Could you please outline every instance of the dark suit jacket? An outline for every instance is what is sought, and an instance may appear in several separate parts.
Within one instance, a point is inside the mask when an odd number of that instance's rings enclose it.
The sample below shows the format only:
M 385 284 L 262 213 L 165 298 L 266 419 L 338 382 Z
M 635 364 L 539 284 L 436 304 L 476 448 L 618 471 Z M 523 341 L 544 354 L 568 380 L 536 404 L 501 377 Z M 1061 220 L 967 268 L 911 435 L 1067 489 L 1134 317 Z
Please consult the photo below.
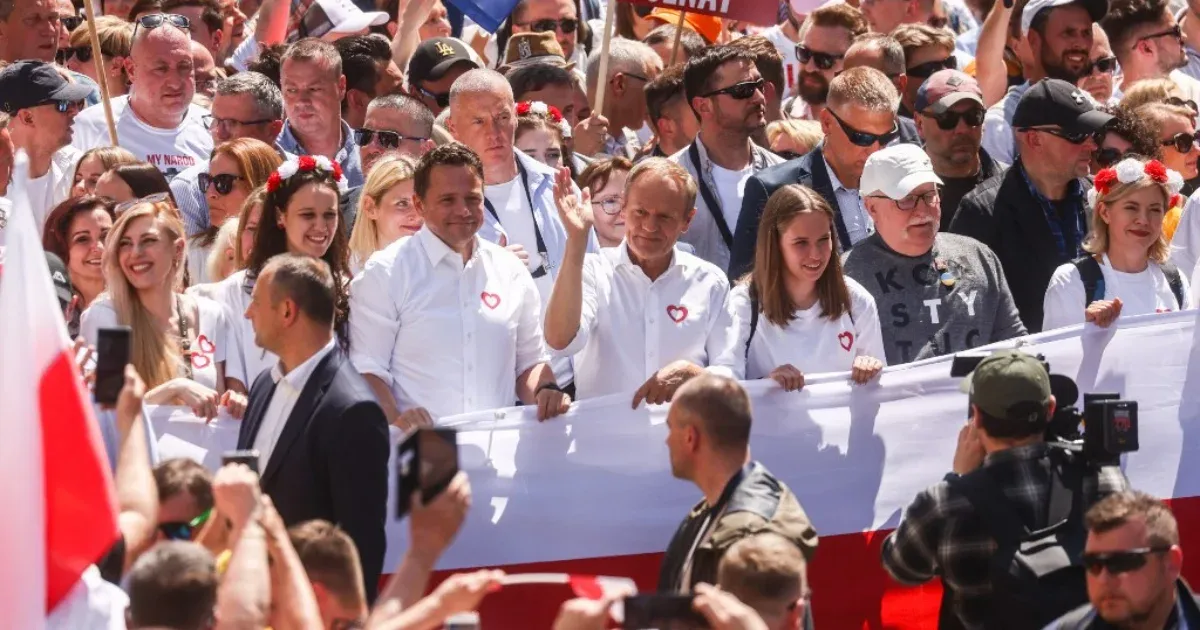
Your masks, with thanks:
M 261 489 L 270 496 L 287 526 L 320 518 L 338 525 L 355 542 L 360 558 L 368 600 L 373 602 L 382 570 L 386 543 L 385 530 L 390 439 L 387 420 L 371 391 L 340 348 L 335 347 L 313 370 L 291 412 L 261 476 Z M 239 436 L 238 449 L 252 448 L 276 387 L 268 369 L 254 381 Z
M 364 186 L 360 186 L 349 189 L 340 195 L 339 204 L 341 219 L 341 223 L 345 236 L 349 238 L 356 220 L 357 211 L 363 187 Z
M 1001 263 L 1022 321 L 1030 334 L 1042 331 L 1044 297 L 1054 271 L 1075 257 L 1060 255 L 1044 211 L 1024 180 L 1019 165 L 1014 165 L 1010 169 L 982 183 L 963 198 L 950 225 L 950 232 L 969 236 L 984 243 L 996 253 Z M 1085 196 L 1092 184 L 1081 178 L 1082 191 Z M 1090 223 L 1086 215 L 1083 221 L 1085 229 Z

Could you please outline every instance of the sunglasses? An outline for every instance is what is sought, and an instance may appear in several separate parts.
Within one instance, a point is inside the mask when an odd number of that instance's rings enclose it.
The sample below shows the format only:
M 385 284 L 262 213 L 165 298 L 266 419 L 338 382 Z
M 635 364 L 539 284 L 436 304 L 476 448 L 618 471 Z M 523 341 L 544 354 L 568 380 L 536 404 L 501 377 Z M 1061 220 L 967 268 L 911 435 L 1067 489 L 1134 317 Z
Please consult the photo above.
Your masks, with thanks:
M 212 512 L 212 508 L 210 508 L 190 521 L 182 522 L 173 522 L 163 523 L 158 526 L 159 531 L 169 540 L 191 540 L 193 532 L 200 528 L 210 517 Z
M 1118 149 L 1110 147 L 1102 148 L 1093 153 L 1093 158 L 1101 168 L 1107 168 L 1118 162 L 1124 157 L 1125 153 Z
M 924 202 L 928 208 L 933 208 L 940 200 L 940 196 L 937 190 L 935 190 L 919 195 L 910 195 L 898 200 L 894 200 L 889 197 L 877 195 L 871 197 L 892 201 L 901 210 L 906 211 L 910 211 L 915 209 L 919 202 Z
M 400 143 L 406 140 L 421 142 L 428 138 L 421 138 L 404 136 L 396 132 L 364 128 L 353 131 L 356 143 L 360 146 L 369 146 L 373 140 L 377 138 L 380 146 L 386 149 L 394 149 L 399 147 Z
M 234 125 L 241 126 L 246 126 L 263 124 L 275 121 L 276 119 L 261 119 L 249 121 L 240 121 L 233 119 L 216 117 L 210 114 L 206 114 L 201 117 L 202 122 L 207 130 L 211 130 L 214 126 L 228 128 Z
M 548 19 L 539 20 L 524 24 L 519 24 L 522 28 L 526 28 L 536 32 L 553 32 L 560 29 L 562 33 L 567 34 L 574 33 L 578 27 L 579 21 L 573 18 L 565 18 L 560 20 Z
M 957 61 L 955 57 L 951 56 L 941 60 L 932 61 L 920 64 L 907 68 L 906 73 L 907 75 L 923 79 L 927 79 L 935 73 L 942 70 L 949 69 L 956 69 L 957 65 Z
M 153 204 L 166 201 L 170 202 L 172 199 L 169 192 L 161 192 L 119 203 L 114 208 L 114 215 L 118 216 L 124 212 L 140 204 L 145 203 Z
M 1177 23 L 1173 28 L 1163 31 L 1153 33 L 1140 37 L 1135 41 L 1135 45 L 1140 42 L 1159 38 L 1163 37 L 1170 36 L 1178 40 L 1182 41 L 1183 37 L 1181 28 Z
M 812 60 L 818 69 L 825 70 L 829 70 L 840 60 L 844 59 L 844 55 L 838 55 L 814 51 L 802 45 L 797 45 L 796 52 L 798 60 L 802 66 Z
M 883 134 L 874 134 L 858 130 L 850 126 L 838 116 L 829 108 L 825 108 L 829 113 L 839 124 L 843 131 L 854 145 L 861 147 L 868 147 L 877 143 L 881 147 L 886 146 L 892 142 L 899 134 L 899 129 L 898 124 L 894 124 L 893 130 Z
M 1103 570 L 1107 570 L 1110 575 L 1117 575 L 1138 570 L 1145 566 L 1149 555 L 1169 551 L 1170 547 L 1149 547 L 1117 552 L 1097 553 L 1083 553 L 1082 558 L 1082 564 L 1091 576 L 1099 576 Z
M 736 100 L 745 100 L 764 90 L 765 80 L 761 79 L 758 80 L 739 83 L 731 86 L 710 92 L 701 96 L 706 98 L 721 95 L 727 95 Z
M 1161 141 L 1161 145 L 1165 147 L 1172 147 L 1180 153 L 1187 153 L 1195 147 L 1199 138 L 1197 134 L 1181 132 L 1176 134 L 1169 139 Z
M 75 16 L 67 16 L 59 18 L 61 23 L 68 31 L 73 31 L 83 23 L 84 19 L 83 17 Z
M 1192 100 L 1178 97 L 1169 97 L 1164 100 L 1167 104 L 1180 107 L 1186 107 L 1192 111 L 1193 115 L 1196 115 L 1200 111 L 1196 102 Z
M 981 126 L 985 118 L 985 111 L 981 108 L 972 108 L 964 112 L 960 112 L 948 111 L 938 115 L 922 114 L 935 120 L 939 129 L 949 131 L 957 128 L 960 121 L 965 121 L 968 127 L 977 128 Z
M 641 18 L 647 18 L 651 13 L 655 7 L 648 5 L 634 5 L 632 8 L 636 15 Z
M 419 93 L 432 100 L 437 104 L 437 106 L 444 109 L 450 106 L 450 96 L 449 92 L 443 93 L 434 93 L 425 89 L 425 88 L 418 86 L 416 88 Z
M 1083 76 L 1087 76 L 1096 72 L 1103 73 L 1109 73 L 1114 72 L 1117 64 L 1117 58 L 1114 56 L 1108 56 L 1092 61 L 1087 68 Z
M 207 173 L 199 173 L 197 181 L 198 185 L 202 193 L 207 193 L 210 185 L 215 189 L 217 193 L 223 196 L 231 193 L 235 182 L 246 178 L 232 174 L 225 174 L 211 175 Z
M 146 30 L 152 30 L 161 27 L 163 24 L 168 23 L 182 30 L 190 29 L 190 22 L 188 18 L 182 15 L 174 14 L 157 13 L 143 16 L 136 20 L 134 30 L 136 35 L 136 30 L 139 25 Z
M 81 101 L 53 101 L 56 107 L 56 111 L 60 113 L 66 113 L 73 108 L 81 110 L 85 105 L 85 101 L 79 100 Z
M 1071 144 L 1080 145 L 1090 139 L 1094 140 L 1099 143 L 1103 132 L 1079 132 L 1071 133 L 1060 129 L 1044 128 L 1027 128 L 1022 131 L 1032 131 L 1043 132 L 1065 140 Z
M 60 49 L 58 54 L 61 58 L 60 63 L 65 63 L 73 58 L 77 58 L 82 63 L 86 63 L 92 61 L 92 48 L 88 46 L 77 47 Z
M 592 200 L 590 204 L 594 207 L 599 207 L 606 215 L 618 215 L 623 204 L 623 198 L 619 196 L 599 200 Z

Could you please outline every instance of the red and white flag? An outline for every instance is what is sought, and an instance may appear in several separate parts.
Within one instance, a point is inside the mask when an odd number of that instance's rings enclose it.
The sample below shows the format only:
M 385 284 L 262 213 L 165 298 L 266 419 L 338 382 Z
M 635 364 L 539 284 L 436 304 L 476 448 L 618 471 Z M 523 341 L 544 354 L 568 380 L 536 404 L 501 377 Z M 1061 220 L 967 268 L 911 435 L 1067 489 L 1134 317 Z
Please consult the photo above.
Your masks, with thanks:
M 89 397 L 75 366 L 68 337 L 26 193 L 20 189 L 24 177 L 14 176 L 14 207 L 7 221 L 4 273 L 0 283 L 0 447 L 0 505 L 5 515 L 0 524 L 0 628 L 41 629 L 47 616 L 77 582 L 84 569 L 99 560 L 117 539 L 117 510 L 112 477 Z M 22 152 L 14 168 L 14 175 L 23 174 L 29 163 Z

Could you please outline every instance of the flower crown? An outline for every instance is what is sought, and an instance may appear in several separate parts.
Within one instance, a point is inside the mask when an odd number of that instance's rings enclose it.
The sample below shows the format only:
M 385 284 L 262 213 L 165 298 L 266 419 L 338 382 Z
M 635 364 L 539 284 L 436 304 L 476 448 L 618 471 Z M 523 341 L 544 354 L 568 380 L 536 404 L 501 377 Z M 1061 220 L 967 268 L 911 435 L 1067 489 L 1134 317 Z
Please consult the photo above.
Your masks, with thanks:
M 531 114 L 535 114 L 545 116 L 558 126 L 564 138 L 571 138 L 572 134 L 572 130 L 569 124 L 562 115 L 560 110 L 556 107 L 548 105 L 541 101 L 524 101 L 516 104 L 516 112 L 518 116 L 525 116 Z
M 275 192 L 282 186 L 284 182 L 300 172 L 306 172 L 318 170 L 331 173 L 337 185 L 340 192 L 346 192 L 347 184 L 341 166 L 337 163 L 324 156 L 303 155 L 290 158 L 282 163 L 268 178 L 266 186 L 268 192 Z
M 1113 167 L 1104 168 L 1095 175 L 1093 188 L 1087 192 L 1087 200 L 1090 206 L 1095 208 L 1099 196 L 1108 194 L 1117 183 L 1126 185 L 1138 182 L 1147 176 L 1156 183 L 1166 185 L 1170 193 L 1169 205 L 1173 207 L 1178 205 L 1181 200 L 1179 194 L 1184 184 L 1183 178 L 1178 172 L 1168 169 L 1158 160 L 1151 160 L 1144 163 L 1132 158 L 1126 158 Z

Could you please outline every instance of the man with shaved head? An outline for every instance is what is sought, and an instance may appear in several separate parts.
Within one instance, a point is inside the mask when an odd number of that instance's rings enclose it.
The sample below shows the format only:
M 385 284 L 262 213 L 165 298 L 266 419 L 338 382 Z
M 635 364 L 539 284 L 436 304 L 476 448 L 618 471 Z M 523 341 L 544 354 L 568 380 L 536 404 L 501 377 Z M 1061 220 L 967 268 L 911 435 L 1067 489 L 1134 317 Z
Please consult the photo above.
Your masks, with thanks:
M 808 613 L 809 603 L 806 562 L 801 550 L 790 540 L 776 533 L 761 533 L 742 539 L 730 547 L 719 564 L 717 586 L 733 595 L 756 611 L 770 630 L 800 630 Z
M 215 62 L 211 52 L 202 44 L 194 40 L 190 44 L 193 61 L 196 95 L 205 97 L 205 103 L 209 105 L 215 93 L 217 79 Z
M 751 408 L 748 395 L 738 382 L 728 377 L 706 373 L 691 379 L 677 390 L 666 420 L 672 474 L 698 486 L 705 496 L 690 512 L 676 532 L 666 551 L 660 572 L 659 592 L 689 594 L 698 582 L 716 583 L 722 559 L 734 545 L 747 536 L 758 533 L 777 533 L 802 551 L 805 559 L 810 560 L 817 546 L 817 533 L 793 493 L 761 464 L 750 459 Z
M 347 83 L 343 71 L 342 58 L 333 44 L 316 38 L 304 38 L 288 46 L 282 57 L 280 76 L 286 119 L 283 129 L 278 139 L 278 146 L 286 152 L 298 155 L 308 154 L 324 156 L 340 164 L 350 187 L 362 186 L 365 176 L 353 128 L 342 119 L 342 103 L 345 96 Z
M 111 104 L 120 144 L 138 158 L 154 165 L 170 179 L 183 170 L 208 158 L 214 144 L 202 121 L 205 110 L 191 104 L 196 88 L 191 42 L 187 33 L 160 14 L 143 17 L 136 28 L 130 56 L 126 61 L 126 70 L 133 84 L 128 95 L 113 98 Z M 101 104 L 86 108 L 76 119 L 73 145 L 83 151 L 110 144 L 105 115 Z

